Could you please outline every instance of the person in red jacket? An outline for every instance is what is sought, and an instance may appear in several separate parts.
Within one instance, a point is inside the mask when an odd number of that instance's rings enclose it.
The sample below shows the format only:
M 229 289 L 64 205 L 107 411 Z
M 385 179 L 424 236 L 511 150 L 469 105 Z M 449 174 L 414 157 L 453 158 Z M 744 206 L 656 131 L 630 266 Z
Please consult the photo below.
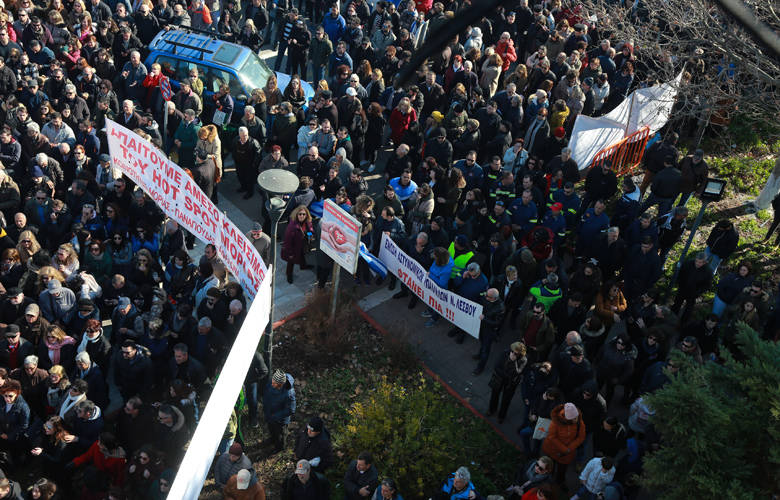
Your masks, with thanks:
M 400 145 L 402 141 L 404 134 L 409 128 L 412 123 L 417 121 L 417 114 L 408 98 L 404 97 L 399 102 L 395 109 L 392 112 L 389 122 L 391 129 L 391 139 L 395 145 Z
M 147 74 L 142 83 L 143 87 L 147 89 L 144 101 L 144 107 L 149 111 L 154 103 L 155 91 L 159 88 L 161 79 L 165 76 L 162 73 L 161 65 L 157 63 L 153 63 L 151 67 L 151 71 Z
M 72 462 L 65 466 L 66 472 L 78 467 L 90 465 L 84 475 L 84 486 L 80 497 L 85 499 L 102 498 L 109 486 L 122 487 L 125 481 L 125 473 L 127 461 L 125 452 L 113 434 L 108 432 L 103 432 L 95 443 L 83 454 L 74 458 Z
M 496 53 L 503 59 L 502 74 L 506 72 L 511 64 L 517 60 L 517 54 L 512 40 L 508 32 L 503 32 L 495 48 Z

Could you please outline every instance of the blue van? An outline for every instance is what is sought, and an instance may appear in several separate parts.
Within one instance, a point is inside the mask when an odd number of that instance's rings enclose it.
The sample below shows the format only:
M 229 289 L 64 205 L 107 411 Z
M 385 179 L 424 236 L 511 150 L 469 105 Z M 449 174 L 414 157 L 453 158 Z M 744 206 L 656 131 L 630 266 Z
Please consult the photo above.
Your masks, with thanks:
M 209 116 L 213 108 L 213 102 L 211 98 L 223 83 L 228 83 L 234 103 L 233 121 L 238 122 L 242 116 L 248 97 L 254 89 L 263 88 L 269 76 L 274 73 L 259 56 L 247 47 L 222 40 L 214 34 L 187 28 L 164 30 L 156 35 L 149 47 L 149 55 L 144 62 L 149 69 L 154 62 L 161 65 L 163 74 L 169 77 L 174 91 L 178 90 L 180 81 L 188 77 L 191 69 L 196 68 L 204 85 L 203 98 L 204 116 Z M 275 72 L 279 89 L 283 92 L 291 79 L 290 75 Z M 301 81 L 307 101 L 314 97 L 314 89 L 309 83 Z

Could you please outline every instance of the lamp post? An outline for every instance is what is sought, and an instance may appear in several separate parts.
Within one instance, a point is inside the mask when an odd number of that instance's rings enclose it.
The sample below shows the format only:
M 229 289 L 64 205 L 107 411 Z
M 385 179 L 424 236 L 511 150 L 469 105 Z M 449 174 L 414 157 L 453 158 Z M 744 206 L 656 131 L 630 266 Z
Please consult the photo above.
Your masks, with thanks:
M 294 193 L 300 184 L 297 176 L 291 172 L 283 169 L 269 169 L 258 175 L 257 182 L 261 189 L 266 193 L 267 199 L 265 206 L 271 221 L 272 232 L 271 237 L 271 259 L 273 266 L 271 277 L 271 307 L 270 318 L 266 328 L 266 351 L 265 355 L 269 373 L 272 371 L 273 324 L 274 318 L 275 276 L 277 268 L 277 235 L 279 222 L 289 202 L 284 196 Z

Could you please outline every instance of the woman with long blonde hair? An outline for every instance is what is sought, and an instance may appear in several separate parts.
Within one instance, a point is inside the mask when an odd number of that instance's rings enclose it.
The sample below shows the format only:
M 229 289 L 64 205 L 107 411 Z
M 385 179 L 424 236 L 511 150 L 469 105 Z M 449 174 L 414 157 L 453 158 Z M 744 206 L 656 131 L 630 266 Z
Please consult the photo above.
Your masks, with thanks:
M 54 256 L 52 256 L 52 266 L 61 272 L 65 277 L 67 279 L 78 270 L 80 266 L 77 252 L 71 243 L 63 243 L 58 248 Z
M 19 253 L 19 257 L 22 264 L 26 264 L 29 259 L 36 253 L 41 250 L 41 246 L 36 237 L 35 233 L 29 230 L 20 232 L 19 241 L 16 247 Z
M 312 218 L 306 206 L 300 205 L 292 211 L 284 237 L 281 255 L 283 260 L 287 261 L 286 274 L 288 283 L 293 283 L 293 271 L 295 264 L 298 264 L 302 270 L 307 268 L 305 260 L 305 252 L 313 237 Z

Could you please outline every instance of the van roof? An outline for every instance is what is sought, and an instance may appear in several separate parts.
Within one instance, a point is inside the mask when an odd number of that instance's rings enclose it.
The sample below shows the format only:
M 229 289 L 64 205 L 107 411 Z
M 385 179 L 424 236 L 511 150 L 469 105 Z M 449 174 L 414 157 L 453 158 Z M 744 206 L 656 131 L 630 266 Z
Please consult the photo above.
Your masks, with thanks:
M 150 50 L 174 54 L 182 58 L 201 61 L 206 61 L 226 67 L 237 67 L 248 57 L 250 49 L 239 45 L 224 41 L 212 35 L 187 30 L 175 29 L 158 33 L 150 44 Z

